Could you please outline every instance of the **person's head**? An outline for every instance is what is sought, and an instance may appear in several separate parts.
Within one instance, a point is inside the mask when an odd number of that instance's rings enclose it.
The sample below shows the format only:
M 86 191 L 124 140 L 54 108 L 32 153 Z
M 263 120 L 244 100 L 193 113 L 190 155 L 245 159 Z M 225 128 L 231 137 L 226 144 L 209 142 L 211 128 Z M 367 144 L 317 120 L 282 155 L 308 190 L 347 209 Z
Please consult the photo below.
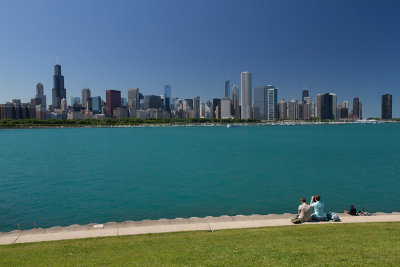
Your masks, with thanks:
M 314 197 L 316 201 L 320 201 L 320 195 L 315 195 L 315 197 Z
M 301 203 L 306 203 L 306 198 L 304 197 L 301 198 Z
M 351 204 L 350 209 L 354 209 L 354 205 L 352 205 Z

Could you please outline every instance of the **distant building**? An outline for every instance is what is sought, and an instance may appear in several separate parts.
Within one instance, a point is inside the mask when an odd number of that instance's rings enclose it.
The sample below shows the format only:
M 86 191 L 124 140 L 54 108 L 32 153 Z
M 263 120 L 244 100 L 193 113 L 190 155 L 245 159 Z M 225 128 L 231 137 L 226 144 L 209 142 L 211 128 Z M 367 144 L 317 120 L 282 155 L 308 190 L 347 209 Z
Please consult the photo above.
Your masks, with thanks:
M 164 110 L 170 112 L 171 108 L 171 86 L 169 85 L 165 85 L 164 88 Z
M 306 89 L 302 91 L 302 103 L 305 103 L 306 98 L 309 98 L 309 91 Z
M 102 107 L 101 104 L 101 97 L 99 96 L 94 97 L 90 98 L 92 110 L 93 114 L 100 114 L 101 112 Z
M 211 101 L 209 100 L 207 100 L 205 104 L 205 118 L 213 118 L 213 105 Z
M 42 105 L 47 106 L 46 99 L 46 95 L 44 95 L 44 91 L 43 84 L 41 83 L 37 83 L 36 88 L 36 92 L 35 99 L 40 99 L 40 105 Z M 39 102 L 35 102 L 38 104 L 39 104 Z
M 294 120 L 299 120 L 299 109 L 298 100 L 296 99 L 294 99 L 289 102 L 288 113 L 288 115 L 289 119 Z
M 323 120 L 337 120 L 338 116 L 337 111 L 337 98 L 336 94 L 331 93 L 327 93 L 325 94 L 318 94 L 317 97 L 317 108 L 318 112 L 317 117 Z
M 144 109 L 163 109 L 163 102 L 161 98 L 161 96 L 151 95 L 146 95 L 144 98 Z
M 390 94 L 384 94 L 386 95 L 382 95 L 381 102 L 382 102 L 381 109 L 381 119 L 384 120 L 391 120 L 392 118 L 392 95 Z
M 193 101 L 193 99 L 184 99 L 183 104 L 183 109 L 184 111 L 193 110 L 194 106 Z
M 204 102 L 200 102 L 200 118 L 205 118 L 205 104 Z
M 200 118 L 200 98 L 201 97 L 197 96 L 193 99 L 193 118 Z
M 86 88 L 82 89 L 82 103 L 81 103 L 84 109 L 88 110 L 88 103 L 91 96 L 91 93 L 89 88 Z
M 128 116 L 128 109 L 124 107 L 118 107 L 113 110 L 113 116 L 116 118 L 127 118 Z
M 240 119 L 240 109 L 239 94 L 239 90 L 237 85 L 234 85 L 232 91 L 232 115 L 233 115 L 235 119 Z
M 357 98 L 356 96 L 353 100 L 353 109 L 352 111 L 353 119 L 356 120 L 360 119 L 360 104 L 358 96 Z
M 213 118 L 220 119 L 221 119 L 221 99 L 215 98 L 213 100 Z
M 113 110 L 116 108 L 121 107 L 121 91 L 115 90 L 107 90 L 106 93 L 106 105 L 109 113 L 113 116 Z
M 270 121 L 277 120 L 278 118 L 277 96 L 277 89 L 272 85 L 268 85 L 267 88 L 267 108 L 266 119 Z
M 283 98 L 278 104 L 278 111 L 279 115 L 278 118 L 281 119 L 287 119 L 287 103 Z
M 61 73 L 61 66 L 57 63 L 54 67 L 53 83 L 52 96 L 52 105 L 54 109 L 60 109 L 61 104 L 61 100 L 66 97 L 66 90 L 64 87 L 64 77 Z
M 231 119 L 233 118 L 232 113 L 232 103 L 230 98 L 223 98 L 221 101 L 221 118 L 224 119 Z
M 139 108 L 140 110 L 140 97 L 139 88 L 130 88 L 132 89 L 128 89 L 128 105 L 129 117 L 134 118 L 136 118 L 136 112 Z
M 64 98 L 61 100 L 61 112 L 67 112 L 68 110 L 67 100 Z
M 254 108 L 253 117 L 254 119 L 263 120 L 267 119 L 268 105 L 268 91 L 267 86 L 255 86 L 254 89 Z
M 244 119 L 251 119 L 252 117 L 252 74 L 246 71 L 241 73 L 241 118 Z
M 224 83 L 225 89 L 224 93 L 225 91 L 225 93 L 224 97 L 226 98 L 230 98 L 230 81 L 228 80 L 227 79 Z

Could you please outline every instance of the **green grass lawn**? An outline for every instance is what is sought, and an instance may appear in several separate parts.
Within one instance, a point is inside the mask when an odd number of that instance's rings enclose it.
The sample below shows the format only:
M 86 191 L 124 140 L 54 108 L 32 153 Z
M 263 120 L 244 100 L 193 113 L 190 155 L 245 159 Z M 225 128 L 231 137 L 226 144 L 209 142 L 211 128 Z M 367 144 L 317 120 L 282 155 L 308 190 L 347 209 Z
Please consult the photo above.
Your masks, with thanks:
M 348 265 L 363 266 L 369 265 L 384 266 L 400 266 L 400 223 L 338 224 L 304 225 L 288 227 L 273 227 L 250 229 L 227 230 L 212 232 L 188 232 L 84 239 L 0 246 L 0 266 L 125 266 L 129 265 L 140 266 L 174 265 L 185 266 L 262 266 L 275 265 L 284 266 L 327 265 L 344 266 Z

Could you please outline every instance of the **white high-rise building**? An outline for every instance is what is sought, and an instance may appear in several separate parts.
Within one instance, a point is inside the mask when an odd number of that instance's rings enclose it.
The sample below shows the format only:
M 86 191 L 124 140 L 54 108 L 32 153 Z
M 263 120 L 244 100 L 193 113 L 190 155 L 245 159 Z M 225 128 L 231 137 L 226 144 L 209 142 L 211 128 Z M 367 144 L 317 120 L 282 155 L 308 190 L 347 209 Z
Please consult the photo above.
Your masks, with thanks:
M 206 103 L 202 102 L 200 104 L 200 118 L 205 118 L 205 104 Z
M 205 118 L 213 118 L 213 105 L 211 100 L 207 100 L 205 104 Z
M 241 119 L 251 119 L 252 117 L 252 75 L 250 72 L 246 71 L 241 73 Z
M 61 105 L 60 109 L 61 107 L 61 112 L 67 112 L 68 110 L 67 100 L 64 98 L 61 100 Z

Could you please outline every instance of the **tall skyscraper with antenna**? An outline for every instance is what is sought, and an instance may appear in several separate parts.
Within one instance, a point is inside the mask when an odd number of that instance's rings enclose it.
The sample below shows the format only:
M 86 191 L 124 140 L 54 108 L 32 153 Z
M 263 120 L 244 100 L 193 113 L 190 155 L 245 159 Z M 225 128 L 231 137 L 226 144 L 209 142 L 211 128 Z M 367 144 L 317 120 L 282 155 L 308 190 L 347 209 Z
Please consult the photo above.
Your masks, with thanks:
M 61 105 L 61 101 L 64 97 L 66 100 L 66 90 L 64 87 L 64 77 L 61 73 L 61 65 L 58 64 L 58 59 L 57 62 L 55 66 L 54 67 L 53 84 L 52 95 L 52 104 L 54 109 L 60 109 Z

